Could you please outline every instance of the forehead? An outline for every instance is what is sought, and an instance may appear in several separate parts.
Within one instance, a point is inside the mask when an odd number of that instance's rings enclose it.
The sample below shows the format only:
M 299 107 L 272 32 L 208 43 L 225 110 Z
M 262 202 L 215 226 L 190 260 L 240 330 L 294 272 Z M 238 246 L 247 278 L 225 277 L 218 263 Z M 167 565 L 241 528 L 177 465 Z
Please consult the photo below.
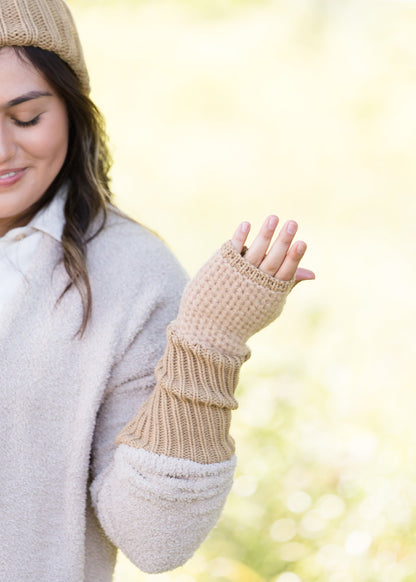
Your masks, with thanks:
M 0 103 L 6 103 L 14 98 L 18 96 L 34 90 L 48 91 L 52 92 L 52 88 L 40 72 L 28 61 L 24 60 L 17 54 L 15 50 L 9 47 L 0 48 Z

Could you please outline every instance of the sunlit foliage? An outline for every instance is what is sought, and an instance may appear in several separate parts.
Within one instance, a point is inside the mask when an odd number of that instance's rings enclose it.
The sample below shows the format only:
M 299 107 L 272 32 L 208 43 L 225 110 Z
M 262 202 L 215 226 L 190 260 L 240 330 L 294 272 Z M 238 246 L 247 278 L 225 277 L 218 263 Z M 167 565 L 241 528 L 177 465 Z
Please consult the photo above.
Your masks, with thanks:
M 317 271 L 317 281 L 296 287 L 280 320 L 251 341 L 253 355 L 242 373 L 233 428 L 239 459 L 235 485 L 220 523 L 189 564 L 175 572 L 152 577 L 143 576 L 121 555 L 115 581 L 208 582 L 410 582 L 416 580 L 416 468 L 414 302 L 416 106 L 416 4 L 410 1 L 334 0 L 236 0 L 94 1 L 70 2 L 76 14 L 91 71 L 95 99 L 107 117 L 116 160 L 113 185 L 120 205 L 161 234 L 191 273 L 232 233 L 239 221 L 249 219 L 257 229 L 267 212 L 300 221 L 300 236 L 310 244 L 305 265 Z

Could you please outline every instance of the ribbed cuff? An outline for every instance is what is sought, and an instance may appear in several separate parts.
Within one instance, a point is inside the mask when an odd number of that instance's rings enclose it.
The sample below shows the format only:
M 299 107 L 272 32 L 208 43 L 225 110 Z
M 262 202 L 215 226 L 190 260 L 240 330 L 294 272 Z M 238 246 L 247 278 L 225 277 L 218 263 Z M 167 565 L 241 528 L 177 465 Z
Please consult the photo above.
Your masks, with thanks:
M 226 241 L 219 250 L 221 254 L 228 264 L 247 279 L 256 283 L 262 287 L 270 290 L 274 292 L 288 293 L 293 288 L 295 280 L 294 278 L 289 281 L 284 281 L 276 278 L 266 273 L 247 261 L 243 256 L 248 249 L 244 246 L 243 253 L 239 253 L 235 250 L 231 241 Z
M 204 464 L 222 462 L 231 458 L 235 449 L 233 440 L 229 435 L 231 411 L 238 406 L 233 394 L 237 385 L 241 366 L 249 358 L 249 351 L 243 356 L 228 356 L 197 344 L 193 344 L 176 335 L 173 324 L 168 329 L 168 342 L 164 357 L 160 361 L 156 369 L 157 384 L 153 393 L 144 404 L 137 415 L 121 432 L 117 438 L 117 444 L 123 444 L 172 457 L 188 459 Z

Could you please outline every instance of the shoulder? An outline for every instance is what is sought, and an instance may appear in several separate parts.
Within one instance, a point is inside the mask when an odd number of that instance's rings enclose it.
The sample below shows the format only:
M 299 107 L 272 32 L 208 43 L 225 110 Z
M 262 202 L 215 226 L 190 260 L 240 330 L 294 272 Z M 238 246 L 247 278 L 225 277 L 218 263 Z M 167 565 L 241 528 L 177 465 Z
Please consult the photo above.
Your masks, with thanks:
M 88 245 L 87 263 L 90 277 L 98 283 L 116 287 L 121 294 L 146 290 L 151 292 L 181 294 L 188 278 L 185 271 L 164 241 L 144 226 L 136 222 L 114 209 L 109 209 L 108 218 L 104 228 Z

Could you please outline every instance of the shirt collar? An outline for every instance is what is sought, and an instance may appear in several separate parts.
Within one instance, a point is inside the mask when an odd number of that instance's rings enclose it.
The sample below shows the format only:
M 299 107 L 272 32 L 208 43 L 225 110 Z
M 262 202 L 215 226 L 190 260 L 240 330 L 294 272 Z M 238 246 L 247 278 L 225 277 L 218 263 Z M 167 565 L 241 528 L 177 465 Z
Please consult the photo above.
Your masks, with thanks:
M 47 234 L 59 242 L 62 242 L 62 235 L 65 223 L 64 207 L 67 197 L 68 189 L 68 185 L 64 184 L 55 195 L 51 202 L 40 210 L 27 225 L 13 228 L 0 238 L 0 246 L 7 246 L 17 241 L 24 239 L 37 232 L 42 232 Z
M 67 196 L 68 187 L 65 183 L 58 191 L 50 203 L 39 211 L 33 218 L 27 226 L 28 228 L 43 232 L 49 235 L 61 243 L 65 221 L 64 208 Z

